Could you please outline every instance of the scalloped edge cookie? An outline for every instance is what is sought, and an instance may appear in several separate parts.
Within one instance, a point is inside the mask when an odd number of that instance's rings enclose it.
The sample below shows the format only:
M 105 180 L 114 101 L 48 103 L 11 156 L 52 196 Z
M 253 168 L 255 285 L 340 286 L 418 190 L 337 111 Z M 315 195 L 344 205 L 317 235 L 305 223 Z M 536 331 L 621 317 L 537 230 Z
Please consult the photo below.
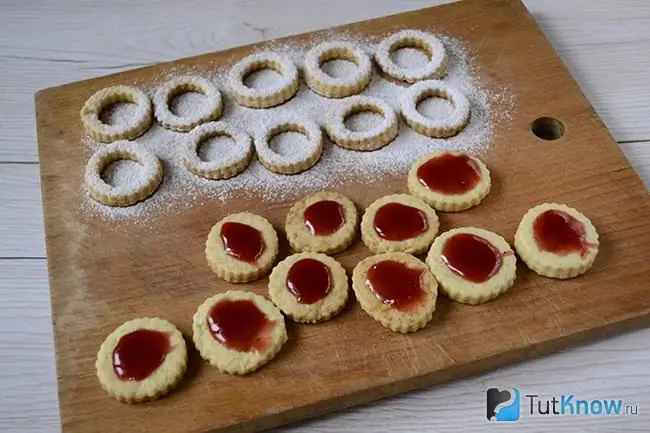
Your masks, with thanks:
M 320 44 L 309 50 L 305 57 L 304 68 L 305 81 L 310 88 L 319 95 L 330 98 L 342 98 L 359 93 L 365 89 L 371 81 L 372 73 L 372 63 L 369 56 L 358 46 L 352 43 L 337 41 L 333 41 Z M 321 68 L 322 63 L 337 59 L 346 60 L 354 63 L 357 67 L 354 73 L 350 76 L 335 78 L 325 73 Z

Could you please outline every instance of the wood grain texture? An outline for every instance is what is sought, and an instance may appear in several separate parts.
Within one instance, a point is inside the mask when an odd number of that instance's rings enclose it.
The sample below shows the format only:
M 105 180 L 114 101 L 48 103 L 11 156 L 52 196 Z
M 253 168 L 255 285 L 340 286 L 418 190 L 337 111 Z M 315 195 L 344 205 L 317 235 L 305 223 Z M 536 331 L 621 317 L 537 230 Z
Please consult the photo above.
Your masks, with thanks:
M 153 430 L 196 431 L 239 425 L 244 429 L 258 429 L 479 371 L 648 323 L 650 303 L 642 294 L 650 279 L 650 270 L 643 266 L 650 249 L 649 229 L 640 219 L 650 208 L 646 190 L 570 76 L 523 8 L 514 1 L 485 2 L 471 1 L 427 13 L 419 12 L 357 25 L 355 29 L 377 35 L 403 22 L 413 27 L 434 27 L 482 46 L 479 66 L 489 85 L 510 84 L 517 94 L 519 110 L 508 128 L 499 127 L 487 163 L 498 175 L 493 193 L 480 208 L 443 220 L 443 226 L 481 224 L 511 238 L 519 218 L 530 205 L 551 199 L 575 205 L 591 217 L 599 229 L 604 244 L 596 267 L 582 278 L 562 283 L 541 278 L 521 269 L 517 287 L 493 303 L 473 308 L 441 300 L 436 319 L 426 330 L 411 336 L 396 336 L 381 329 L 352 304 L 341 318 L 316 327 L 290 326 L 292 341 L 275 362 L 246 379 L 224 376 L 192 359 L 193 369 L 181 390 L 162 400 L 134 411 L 108 399 L 96 384 L 92 365 L 97 346 L 110 329 L 134 315 L 165 315 L 187 333 L 192 312 L 205 297 L 226 287 L 218 282 L 206 288 L 206 282 L 214 279 L 203 263 L 201 244 L 210 225 L 226 212 L 217 202 L 199 212 L 189 210 L 180 219 L 162 215 L 155 222 L 157 236 L 128 224 L 117 232 L 97 221 L 87 220 L 75 214 L 83 155 L 72 143 L 79 143 L 78 107 L 93 90 L 113 83 L 147 79 L 172 65 L 162 65 L 41 92 L 36 98 L 57 353 L 60 398 L 64 431 L 85 431 L 98 427 L 107 432 L 121 429 L 114 417 L 130 426 L 147 418 L 147 426 Z M 553 113 L 568 125 L 565 138 L 544 144 L 528 133 L 529 121 L 541 113 Z M 363 207 L 387 190 L 403 191 L 403 178 L 367 186 L 353 185 L 346 191 Z M 226 211 L 258 210 L 279 226 L 290 203 L 253 203 L 234 199 Z M 181 62 L 206 67 L 213 61 L 243 57 L 251 46 Z M 339 257 L 348 270 L 367 252 L 360 244 Z M 566 157 L 568 148 L 581 155 L 579 165 Z M 171 246 L 169 255 L 156 254 L 161 243 Z M 263 280 L 251 288 L 263 292 Z M 610 286 L 620 287 L 613 300 Z

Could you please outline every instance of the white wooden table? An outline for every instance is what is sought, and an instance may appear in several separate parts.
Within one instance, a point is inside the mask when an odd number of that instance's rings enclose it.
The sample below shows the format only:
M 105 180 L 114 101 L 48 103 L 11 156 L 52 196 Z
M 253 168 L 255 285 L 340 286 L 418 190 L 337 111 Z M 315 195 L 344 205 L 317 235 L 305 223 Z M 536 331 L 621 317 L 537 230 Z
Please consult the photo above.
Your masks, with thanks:
M 158 0 L 95 2 L 80 0 L 0 0 L 0 431 L 17 432 L 59 431 L 56 385 L 32 94 L 38 89 L 154 63 L 354 21 L 430 6 L 435 0 Z M 526 419 L 510 426 L 509 430 L 542 431 L 561 429 L 568 432 L 597 431 L 648 431 L 650 423 L 650 330 L 642 330 L 462 380 L 460 380 L 292 426 L 282 431 L 332 432 L 339 431 L 382 432 L 485 431 L 502 427 L 485 421 L 485 388 L 493 386 L 517 386 L 524 392 L 551 396 L 569 392 L 585 398 L 620 398 L 639 406 L 638 417 L 545 417 Z M 572 72 L 647 186 L 650 181 L 650 2 L 643 0 L 529 0 L 525 2 Z

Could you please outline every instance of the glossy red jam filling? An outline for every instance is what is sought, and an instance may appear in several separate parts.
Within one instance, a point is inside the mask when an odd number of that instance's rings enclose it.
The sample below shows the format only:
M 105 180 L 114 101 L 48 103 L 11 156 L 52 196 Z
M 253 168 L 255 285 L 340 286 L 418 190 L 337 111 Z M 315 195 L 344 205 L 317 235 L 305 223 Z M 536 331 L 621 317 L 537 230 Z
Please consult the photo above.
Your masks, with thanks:
M 556 210 L 547 210 L 538 216 L 533 223 L 534 239 L 541 250 L 560 255 L 565 255 L 574 252 L 580 253 L 583 257 L 587 255 L 590 247 L 595 245 L 585 240 L 586 233 L 584 224 L 564 211 Z
M 416 308 L 425 298 L 426 294 L 422 287 L 422 276 L 425 270 L 412 269 L 397 261 L 387 260 L 374 265 L 369 269 L 366 279 L 366 284 L 370 291 L 383 303 L 401 311 L 411 311 Z
M 222 299 L 213 305 L 210 309 L 206 319 L 208 327 L 212 335 L 216 340 L 227 348 L 242 352 L 248 352 L 252 351 L 261 352 L 267 350 L 270 345 L 274 324 L 257 306 L 252 300 L 238 300 Z
M 416 175 L 421 184 L 433 191 L 448 195 L 456 195 L 463 194 L 471 190 L 477 185 L 480 180 L 480 169 L 477 163 L 466 155 L 455 155 L 446 153 L 431 159 L 420 166 L 417 171 Z
M 321 300 L 328 295 L 332 287 L 332 282 L 330 270 L 326 265 L 316 259 L 306 258 L 298 261 L 292 265 L 287 274 L 287 288 L 297 299 L 300 304 L 312 304 Z
M 237 222 L 227 222 L 222 225 L 220 234 L 224 247 L 226 253 L 236 259 L 250 263 L 255 263 L 265 249 L 265 244 L 261 233 L 256 229 L 248 225 Z
M 139 329 L 121 337 L 112 354 L 113 368 L 118 378 L 122 380 L 133 380 L 140 381 L 145 379 L 151 375 L 157 368 L 161 366 L 171 349 L 168 333 L 147 329 Z
M 487 281 L 498 272 L 502 263 L 502 254 L 491 242 L 477 235 L 466 233 L 461 233 L 452 236 L 445 243 L 442 250 L 442 258 L 448 267 L 456 274 L 471 282 L 480 283 Z
M 312 235 L 319 236 L 324 236 L 333 234 L 345 224 L 343 207 L 336 201 L 325 200 L 314 203 L 305 209 L 303 215 L 306 226 Z
M 428 230 L 428 224 L 426 214 L 419 209 L 399 203 L 387 203 L 378 209 L 374 219 L 374 228 L 377 234 L 383 239 L 394 241 L 400 241 L 415 238 Z

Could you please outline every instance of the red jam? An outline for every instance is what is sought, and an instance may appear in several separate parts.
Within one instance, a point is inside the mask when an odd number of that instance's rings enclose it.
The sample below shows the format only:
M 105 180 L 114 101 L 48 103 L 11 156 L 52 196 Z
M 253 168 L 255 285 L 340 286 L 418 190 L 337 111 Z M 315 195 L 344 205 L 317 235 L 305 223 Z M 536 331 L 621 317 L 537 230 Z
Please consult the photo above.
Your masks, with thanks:
M 389 305 L 400 311 L 412 311 L 424 298 L 426 294 L 421 285 L 421 280 L 424 270 L 412 269 L 397 261 L 387 260 L 374 265 L 369 269 L 366 279 L 366 285 L 383 304 Z
M 376 232 L 381 238 L 392 241 L 400 241 L 413 238 L 425 232 L 428 228 L 428 224 L 426 214 L 419 209 L 399 203 L 387 203 L 377 210 L 374 220 L 374 227 Z
M 220 234 L 226 253 L 236 259 L 250 263 L 255 263 L 265 249 L 265 244 L 261 233 L 256 229 L 248 225 L 237 222 L 227 222 L 222 225 Z
M 455 155 L 447 153 L 431 159 L 420 166 L 417 171 L 417 177 L 421 184 L 433 191 L 449 195 L 456 195 L 463 194 L 471 190 L 477 185 L 480 180 L 480 169 L 477 163 L 472 159 L 466 155 Z
M 585 228 L 583 223 L 567 213 L 559 210 L 547 210 L 538 216 L 533 223 L 534 238 L 540 249 L 549 252 L 561 255 L 565 255 L 574 252 L 580 253 L 583 257 L 588 254 L 588 249 L 594 245 L 585 241 Z
M 168 334 L 163 332 L 147 329 L 139 329 L 121 337 L 112 354 L 113 368 L 117 376 L 121 380 L 131 380 L 140 381 L 145 379 L 151 375 L 164 361 L 171 348 Z
M 213 337 L 227 348 L 242 352 L 248 352 L 252 351 L 261 352 L 267 350 L 271 342 L 271 336 L 275 322 L 269 320 L 265 314 L 251 300 L 236 300 L 222 299 L 212 306 L 206 318 L 208 327 Z
M 292 265 L 287 274 L 287 288 L 297 299 L 300 304 L 312 304 L 326 297 L 331 289 L 331 276 L 329 268 L 321 262 L 312 258 L 307 258 L 298 261 Z
M 312 235 L 319 236 L 323 236 L 330 235 L 334 233 L 343 226 L 345 222 L 342 205 L 336 201 L 325 200 L 314 203 L 305 209 L 303 215 L 305 224 Z
M 461 233 L 452 236 L 445 243 L 442 250 L 442 258 L 448 267 L 456 274 L 471 282 L 477 283 L 481 283 L 486 281 L 496 274 L 500 268 L 502 263 L 502 254 L 491 242 L 477 235 L 466 233 Z

